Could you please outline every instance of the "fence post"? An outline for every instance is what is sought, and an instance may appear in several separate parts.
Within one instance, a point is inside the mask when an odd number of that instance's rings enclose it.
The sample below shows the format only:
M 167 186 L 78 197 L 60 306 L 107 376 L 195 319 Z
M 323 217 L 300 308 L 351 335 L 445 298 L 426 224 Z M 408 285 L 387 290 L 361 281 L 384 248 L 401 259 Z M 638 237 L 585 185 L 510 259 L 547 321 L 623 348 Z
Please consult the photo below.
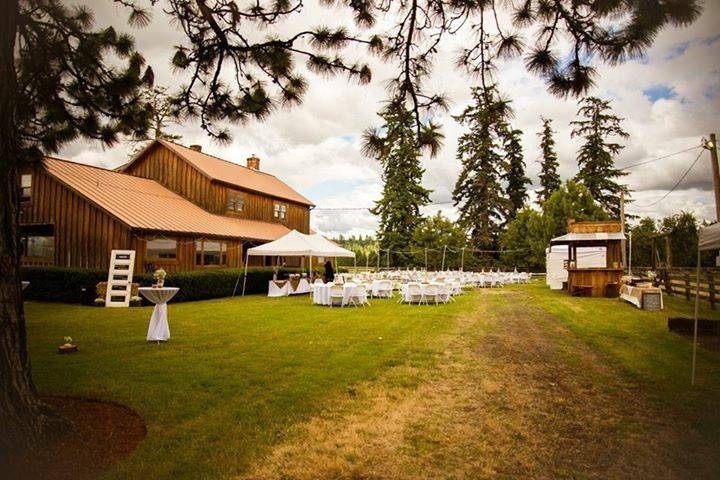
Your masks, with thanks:
M 716 310 L 715 300 L 716 302 L 715 293 L 715 289 L 714 274 L 712 271 L 708 271 L 707 275 L 708 277 L 708 282 L 709 298 L 711 309 Z
M 669 269 L 664 269 L 663 272 L 663 280 L 665 285 L 665 289 L 668 295 L 672 296 L 673 293 L 672 288 L 672 284 L 670 278 L 670 274 Z
M 690 281 L 690 276 L 688 272 L 684 272 L 685 288 L 685 292 L 686 300 L 689 301 L 690 299 L 691 294 Z

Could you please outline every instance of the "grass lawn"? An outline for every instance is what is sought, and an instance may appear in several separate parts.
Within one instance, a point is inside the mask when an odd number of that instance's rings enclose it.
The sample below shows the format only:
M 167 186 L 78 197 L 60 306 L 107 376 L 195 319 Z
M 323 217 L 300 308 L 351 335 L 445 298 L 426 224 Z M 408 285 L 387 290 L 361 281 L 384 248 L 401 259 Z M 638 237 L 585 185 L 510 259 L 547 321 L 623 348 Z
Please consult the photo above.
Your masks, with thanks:
M 501 290 L 473 292 L 459 297 L 457 303 L 435 307 L 397 305 L 394 300 L 374 300 L 369 308 L 324 308 L 310 305 L 307 297 L 273 299 L 257 296 L 169 305 L 169 320 L 173 340 L 166 344 L 146 344 L 145 339 L 151 308 L 111 309 L 28 302 L 26 306 L 29 343 L 35 381 L 43 394 L 92 397 L 126 404 L 141 414 L 147 423 L 148 435 L 137 450 L 108 474 L 109 478 L 227 478 L 249 473 L 276 447 L 299 437 L 293 428 L 336 408 L 343 416 L 348 398 L 369 385 L 375 388 L 422 392 L 421 398 L 446 390 L 452 399 L 502 393 L 506 372 L 515 378 L 534 361 L 525 359 L 509 368 L 494 346 L 511 335 L 516 357 L 531 349 L 550 330 L 567 366 L 583 376 L 583 367 L 576 356 L 579 346 L 597 356 L 592 361 L 608 363 L 604 378 L 620 377 L 648 398 L 694 424 L 705 418 L 704 436 L 718 441 L 720 421 L 720 352 L 700 350 L 697 389 L 689 389 L 690 342 L 666 331 L 667 315 L 690 314 L 692 305 L 679 298 L 667 299 L 665 312 L 644 312 L 616 300 L 573 298 L 538 284 L 511 287 Z M 425 407 L 429 423 L 444 421 L 451 428 L 477 421 L 479 430 L 489 421 L 475 413 L 467 421 L 443 411 L 446 399 Z M 484 371 L 458 370 L 465 377 L 451 386 L 437 383 L 446 369 L 449 360 L 471 367 L 481 363 Z M 77 355 L 59 356 L 54 351 L 65 335 L 71 335 L 81 350 Z M 407 408 L 413 431 L 423 431 L 421 409 Z M 388 373 L 399 366 L 411 366 L 392 376 L 393 385 L 387 385 Z M 523 333 L 527 326 L 537 326 L 536 339 Z M 517 432 L 507 437 L 514 442 L 528 442 Z M 399 451 L 412 458 L 413 442 Z M 550 357 L 549 350 L 533 360 L 539 363 Z M 430 444 L 438 451 L 442 449 L 433 433 Z M 469 415 L 468 405 L 458 405 L 458 413 Z M 704 316 L 718 318 L 718 312 L 703 311 Z M 418 444 L 421 434 L 406 437 Z M 439 472 L 449 472 L 447 465 L 438 465 Z M 443 423 L 434 426 L 442 438 Z M 512 414 L 505 404 L 499 413 Z M 474 478 L 457 472 L 448 476 Z M 469 457 L 475 459 L 484 454 L 480 450 Z M 522 321 L 522 328 L 506 329 Z M 410 478 L 422 476 L 421 467 Z M 484 357 L 473 357 L 479 348 Z M 460 341 L 468 346 L 459 352 Z M 394 471 L 388 478 L 403 476 Z M 382 415 L 392 408 L 385 404 Z M 461 457 L 449 452 L 448 459 Z
M 244 471 L 261 450 L 281 440 L 286 427 L 309 417 L 335 396 L 345 395 L 356 383 L 371 380 L 390 365 L 410 361 L 429 366 L 442 334 L 453 329 L 453 318 L 471 302 L 467 295 L 454 304 L 433 308 L 399 305 L 393 300 L 373 300 L 371 308 L 324 308 L 310 305 L 308 296 L 273 299 L 257 296 L 168 305 L 172 340 L 166 344 L 148 344 L 144 341 L 152 308 L 111 309 L 27 302 L 28 334 L 35 381 L 42 393 L 80 396 L 110 400 L 131 406 L 146 419 L 149 434 L 137 451 L 112 474 L 113 478 L 222 478 Z M 54 351 L 67 334 L 79 345 L 80 354 L 59 357 Z

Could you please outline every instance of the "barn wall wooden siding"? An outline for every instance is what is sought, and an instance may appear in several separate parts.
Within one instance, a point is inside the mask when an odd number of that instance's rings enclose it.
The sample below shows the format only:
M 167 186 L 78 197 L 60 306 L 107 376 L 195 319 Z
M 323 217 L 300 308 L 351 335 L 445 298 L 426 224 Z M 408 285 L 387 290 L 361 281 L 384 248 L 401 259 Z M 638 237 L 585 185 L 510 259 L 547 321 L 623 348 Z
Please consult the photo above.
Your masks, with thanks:
M 46 173 L 42 167 L 34 168 L 31 201 L 21 206 L 21 225 L 37 225 L 50 224 L 54 226 L 55 256 L 50 262 L 24 258 L 23 265 L 52 265 L 66 267 L 104 269 L 109 268 L 110 253 L 114 249 L 132 249 L 136 251 L 135 271 L 140 272 L 147 271 L 151 265 L 164 268 L 170 272 L 212 267 L 195 267 L 195 235 L 177 235 L 167 232 L 144 232 L 131 229 L 125 224 L 92 203 Z M 172 238 L 178 240 L 177 259 L 145 261 L 146 241 L 155 237 Z M 227 251 L 228 267 L 239 267 L 243 265 L 243 242 L 238 239 L 218 239 L 227 243 Z
M 155 180 L 167 188 L 191 201 L 202 208 L 215 214 L 235 216 L 241 218 L 271 222 L 278 222 L 274 217 L 274 204 L 279 203 L 287 206 L 287 217 L 283 224 L 302 233 L 309 233 L 310 209 L 306 206 L 285 200 L 259 194 L 239 188 L 229 186 L 213 181 L 169 149 L 157 143 L 125 171 L 129 174 Z M 243 212 L 230 214 L 227 210 L 227 199 L 228 191 L 238 191 L 244 194 L 245 203 Z
M 130 229 L 120 221 L 94 205 L 46 173 L 42 168 L 38 167 L 33 170 L 31 201 L 21 206 L 21 225 L 54 224 L 55 256 L 53 265 L 80 268 L 108 268 L 111 250 L 129 248 Z M 36 263 L 25 259 L 24 264 Z

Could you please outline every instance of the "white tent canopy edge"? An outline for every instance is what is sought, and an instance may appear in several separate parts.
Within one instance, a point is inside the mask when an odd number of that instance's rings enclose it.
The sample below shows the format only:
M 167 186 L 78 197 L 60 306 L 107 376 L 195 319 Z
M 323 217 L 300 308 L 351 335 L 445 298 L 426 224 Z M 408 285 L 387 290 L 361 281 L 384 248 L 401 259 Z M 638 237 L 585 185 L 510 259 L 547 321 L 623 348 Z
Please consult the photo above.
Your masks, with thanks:
M 325 238 L 319 234 L 313 234 L 309 235 L 301 233 L 295 230 L 292 230 L 284 236 L 274 241 L 255 247 L 247 249 L 245 261 L 245 270 L 243 282 L 243 297 L 245 293 L 249 256 L 284 256 L 309 257 L 309 267 L 311 272 L 313 257 L 333 257 L 355 258 L 355 253 L 349 250 L 345 249 Z
M 701 265 L 701 252 L 707 250 L 713 250 L 720 249 L 720 223 L 717 223 L 700 229 L 698 233 L 698 243 L 696 273 L 696 284 L 694 316 L 693 346 L 692 357 L 691 385 L 694 385 L 695 381 L 696 360 L 699 308 L 700 269 Z

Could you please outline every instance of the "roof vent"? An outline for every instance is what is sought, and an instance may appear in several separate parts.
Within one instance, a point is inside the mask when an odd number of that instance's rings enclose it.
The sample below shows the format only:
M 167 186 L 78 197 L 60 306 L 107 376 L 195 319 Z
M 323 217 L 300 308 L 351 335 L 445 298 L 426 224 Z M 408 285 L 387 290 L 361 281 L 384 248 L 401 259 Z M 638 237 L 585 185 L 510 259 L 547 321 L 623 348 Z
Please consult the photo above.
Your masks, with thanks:
M 247 158 L 246 163 L 247 161 L 247 167 L 253 170 L 260 170 L 260 159 L 253 154 L 251 157 Z
M 202 151 L 202 146 L 197 144 L 194 144 L 189 146 L 190 149 L 195 151 L 200 152 Z

